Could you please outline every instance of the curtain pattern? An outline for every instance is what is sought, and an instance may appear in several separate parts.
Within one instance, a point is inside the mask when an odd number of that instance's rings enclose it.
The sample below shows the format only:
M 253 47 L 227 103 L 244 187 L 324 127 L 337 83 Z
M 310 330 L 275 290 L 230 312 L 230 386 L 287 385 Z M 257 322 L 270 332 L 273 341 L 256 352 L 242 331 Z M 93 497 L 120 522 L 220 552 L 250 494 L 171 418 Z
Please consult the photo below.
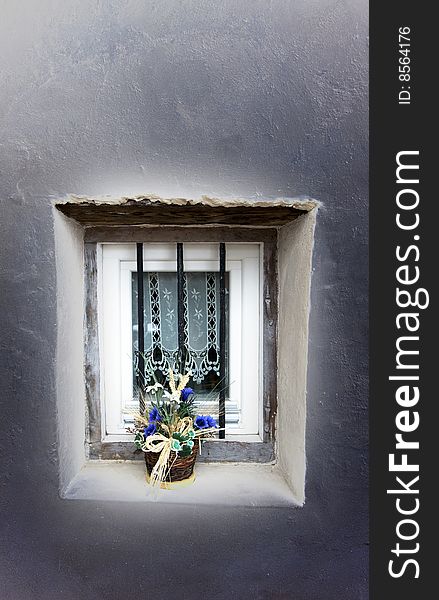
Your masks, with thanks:
M 209 372 L 219 375 L 219 325 L 217 316 L 219 312 L 219 274 L 215 272 L 185 272 L 184 277 L 184 335 L 185 345 L 188 352 L 187 368 L 191 370 L 193 382 L 201 383 Z M 160 272 L 144 273 L 144 319 L 145 341 L 145 373 L 152 373 L 158 370 L 167 378 L 169 368 L 174 366 L 178 353 L 178 326 L 177 281 L 176 273 Z M 133 351 L 138 350 L 137 299 L 137 275 L 133 272 L 132 283 Z

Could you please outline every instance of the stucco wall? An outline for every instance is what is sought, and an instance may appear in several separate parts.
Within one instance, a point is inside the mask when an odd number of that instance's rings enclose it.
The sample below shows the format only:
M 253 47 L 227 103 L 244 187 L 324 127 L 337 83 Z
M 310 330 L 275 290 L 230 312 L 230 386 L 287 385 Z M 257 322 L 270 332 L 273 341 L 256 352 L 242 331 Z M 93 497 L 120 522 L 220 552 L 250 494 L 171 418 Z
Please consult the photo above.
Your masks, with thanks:
M 1 7 L 0 65 L 1 337 L 0 397 L 2 401 L 0 448 L 2 467 L 0 505 L 4 512 L 0 577 L 3 599 L 112 599 L 139 596 L 166 599 L 184 588 L 181 597 L 338 600 L 366 598 L 367 545 L 367 4 L 363 0 L 233 1 L 47 1 L 18 3 L 6 0 Z M 161 506 L 59 500 L 55 373 L 57 328 L 55 248 L 51 199 L 65 194 L 142 193 L 196 197 L 202 194 L 269 197 L 307 195 L 324 202 L 317 219 L 312 280 L 306 436 L 307 462 L 306 507 L 292 510 L 175 507 L 171 512 Z

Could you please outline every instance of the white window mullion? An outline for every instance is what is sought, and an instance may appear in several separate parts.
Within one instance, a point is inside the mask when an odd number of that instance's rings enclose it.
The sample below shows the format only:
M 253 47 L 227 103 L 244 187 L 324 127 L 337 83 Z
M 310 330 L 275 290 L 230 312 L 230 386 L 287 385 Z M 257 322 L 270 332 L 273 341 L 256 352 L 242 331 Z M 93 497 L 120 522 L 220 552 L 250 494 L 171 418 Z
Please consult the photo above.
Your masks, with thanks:
M 242 315 L 241 334 L 245 344 L 242 349 L 241 376 L 242 393 L 241 414 L 243 429 L 242 433 L 254 434 L 258 433 L 258 404 L 254 402 L 253 398 L 259 398 L 259 337 L 260 333 L 259 320 L 259 260 L 255 258 L 244 258 L 242 262 Z
M 103 412 L 105 416 L 105 434 L 121 431 L 121 418 L 122 403 L 121 388 L 121 356 L 120 352 L 121 344 L 120 334 L 121 328 L 120 283 L 120 261 L 115 257 L 108 258 L 103 256 L 103 279 L 102 316 L 104 325 L 103 330 L 103 356 L 104 382 L 103 387 L 104 401 Z

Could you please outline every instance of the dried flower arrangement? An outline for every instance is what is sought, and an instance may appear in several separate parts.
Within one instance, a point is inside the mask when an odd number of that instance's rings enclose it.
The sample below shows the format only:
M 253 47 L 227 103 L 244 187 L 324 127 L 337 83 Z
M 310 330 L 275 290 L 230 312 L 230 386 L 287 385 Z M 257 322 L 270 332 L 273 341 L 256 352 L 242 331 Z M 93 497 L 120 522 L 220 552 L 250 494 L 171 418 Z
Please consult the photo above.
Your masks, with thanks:
M 152 486 L 169 487 L 169 483 L 193 479 L 193 468 L 198 453 L 200 436 L 208 437 L 220 430 L 213 416 L 197 414 L 196 409 L 196 398 L 192 388 L 187 387 L 191 374 L 174 373 L 172 368 L 169 372 L 169 390 L 156 380 L 153 385 L 139 388 L 139 392 L 141 396 L 141 405 L 145 406 L 145 410 L 134 415 L 134 423 L 135 443 L 138 449 L 144 451 L 147 470 L 147 479 Z

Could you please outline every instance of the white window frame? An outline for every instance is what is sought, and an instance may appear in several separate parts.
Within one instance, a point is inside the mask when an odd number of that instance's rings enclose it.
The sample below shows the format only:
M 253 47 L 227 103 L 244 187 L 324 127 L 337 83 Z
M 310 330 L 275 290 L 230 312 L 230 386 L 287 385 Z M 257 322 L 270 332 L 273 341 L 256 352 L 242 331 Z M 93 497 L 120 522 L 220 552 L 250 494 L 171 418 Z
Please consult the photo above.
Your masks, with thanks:
M 229 376 L 230 386 L 227 394 L 226 415 L 226 439 L 235 439 L 239 436 L 256 441 L 261 439 L 262 427 L 262 269 L 263 243 L 226 243 L 226 270 L 229 274 Z M 133 437 L 125 432 L 122 413 L 137 409 L 132 399 L 132 357 L 131 336 L 132 326 L 131 289 L 132 273 L 137 270 L 135 244 L 102 243 L 101 248 L 98 275 L 98 298 L 101 339 L 101 405 L 103 441 L 128 441 Z M 200 243 L 184 243 L 184 271 L 219 271 L 218 244 Z M 143 271 L 161 271 L 176 272 L 176 243 L 145 243 Z

